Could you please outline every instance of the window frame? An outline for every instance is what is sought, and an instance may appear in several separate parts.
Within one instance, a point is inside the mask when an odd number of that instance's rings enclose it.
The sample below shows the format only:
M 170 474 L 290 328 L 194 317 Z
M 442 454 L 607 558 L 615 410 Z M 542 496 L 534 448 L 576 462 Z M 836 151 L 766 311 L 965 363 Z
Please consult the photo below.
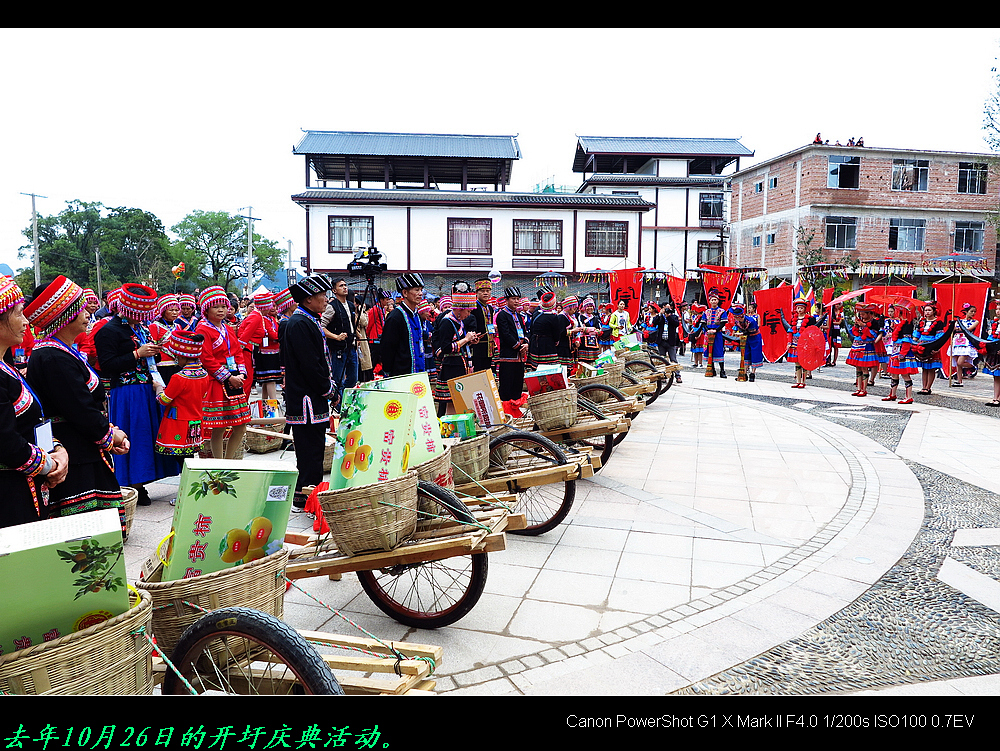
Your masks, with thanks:
M 446 222 L 447 242 L 447 256 L 492 256 L 492 217 L 487 218 L 469 217 L 448 217 Z M 462 229 L 473 229 L 477 226 L 485 230 L 487 241 L 485 250 L 454 247 L 453 240 L 455 231 Z
M 717 240 L 698 240 L 696 248 L 698 263 L 699 266 L 708 265 L 714 265 L 719 266 L 723 265 L 724 257 L 724 247 L 722 242 Z M 715 252 L 712 257 L 716 260 L 707 257 L 708 255 L 709 245 Z
M 704 192 L 699 194 L 699 226 L 703 228 L 721 228 L 724 221 L 724 194 L 721 192 Z M 717 216 L 713 210 L 706 215 L 705 210 L 706 206 L 711 208 L 717 206 Z
M 887 250 L 899 252 L 924 252 L 926 236 L 926 220 L 905 218 L 890 218 L 890 224 Z M 907 237 L 913 234 L 916 247 L 899 248 L 899 239 L 901 235 Z M 904 233 L 899 230 L 908 230 Z
M 957 220 L 955 223 L 955 238 L 953 246 L 954 252 L 959 253 L 968 253 L 979 254 L 983 253 L 985 241 L 985 231 L 986 223 L 984 222 L 965 220 Z M 959 238 L 971 234 L 973 238 L 973 247 L 966 247 L 965 242 L 959 247 Z
M 343 249 L 339 246 L 335 249 L 333 244 L 334 220 L 367 220 L 369 237 L 367 241 L 370 246 L 375 246 L 374 231 L 374 215 L 348 215 L 339 214 L 335 215 L 327 215 L 328 235 L 327 250 L 328 254 L 341 253 L 354 254 L 353 243 L 358 240 L 352 240 L 351 246 Z M 352 237 L 356 231 L 362 228 L 350 226 Z
M 860 179 L 861 157 L 856 156 L 828 155 L 828 177 L 827 188 L 832 189 L 860 189 Z M 841 169 L 845 166 L 857 166 L 857 185 L 841 185 Z M 837 184 L 833 186 L 834 175 L 836 175 Z M 834 164 L 838 165 L 835 171 L 832 168 Z
M 986 195 L 988 188 L 988 178 L 989 166 L 987 163 L 973 162 L 959 162 L 957 191 L 959 194 L 974 195 Z M 982 189 L 976 190 L 968 190 L 969 183 L 973 176 L 971 173 L 975 173 L 975 185 Z M 967 190 L 962 190 L 964 180 Z
M 891 190 L 902 192 L 929 192 L 929 160 L 894 158 L 892 166 Z M 912 183 L 912 187 L 903 187 L 905 174 L 916 171 L 916 180 Z
M 597 257 L 628 258 L 628 222 L 623 220 L 588 220 L 585 223 L 584 251 L 585 257 Z M 592 233 L 606 226 L 608 231 L 615 230 L 619 231 L 621 237 L 620 244 L 622 252 L 600 252 L 593 247 L 596 236 Z M 612 225 L 620 225 L 615 227 Z
M 839 216 L 827 216 L 825 219 L 825 241 L 824 246 L 828 248 L 842 250 L 857 250 L 857 217 Z M 839 244 L 838 239 L 840 234 L 839 230 L 835 230 L 834 238 L 835 242 L 831 242 L 830 230 L 837 227 L 853 228 L 853 232 L 849 230 L 844 229 L 844 236 L 845 244 Z M 847 244 L 853 241 L 853 244 Z
M 512 223 L 512 256 L 517 257 L 563 258 L 563 219 L 521 219 L 513 218 Z M 532 223 L 537 224 L 549 224 L 554 226 L 558 243 L 558 248 L 554 251 L 540 247 L 540 242 L 542 235 L 546 230 L 543 226 L 534 229 L 519 227 L 519 223 L 524 224 Z M 518 248 L 519 235 L 528 232 L 536 235 L 534 248 Z

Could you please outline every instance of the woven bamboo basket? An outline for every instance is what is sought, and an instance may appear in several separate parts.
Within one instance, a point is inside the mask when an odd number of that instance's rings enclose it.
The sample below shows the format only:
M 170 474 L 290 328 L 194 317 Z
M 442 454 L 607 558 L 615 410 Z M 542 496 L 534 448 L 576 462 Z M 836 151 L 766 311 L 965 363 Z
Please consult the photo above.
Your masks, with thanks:
M 164 582 L 160 580 L 163 565 L 157 566 L 148 579 L 135 583 L 138 588 L 149 593 L 152 598 L 152 629 L 159 651 L 169 656 L 183 632 L 208 611 L 235 606 L 249 607 L 282 618 L 286 584 L 283 576 L 290 553 L 283 549 L 249 563 L 204 575 Z
M 152 669 L 152 645 L 147 638 L 152 612 L 152 599 L 148 593 L 140 591 L 140 603 L 126 612 L 83 630 L 0 657 L 0 694 L 60 695 L 151 695 L 153 690 Z
M 333 463 L 333 455 L 335 444 L 335 439 L 331 436 L 327 436 L 325 445 L 323 463 L 323 472 L 328 473 L 332 471 Z
M 650 361 L 649 355 L 647 351 L 643 350 L 636 351 L 626 350 L 623 355 L 623 362 L 626 363 L 635 360 L 640 360 L 649 363 Z
M 455 474 L 459 483 L 483 480 L 489 468 L 489 444 L 491 437 L 490 433 L 484 432 L 473 438 L 465 439 L 454 445 L 451 450 L 451 459 Z
M 556 430 L 571 427 L 576 424 L 578 418 L 577 391 L 573 385 L 565 389 L 560 389 L 528 397 L 528 405 L 535 422 L 541 430 Z
M 489 466 L 504 466 L 513 450 L 513 446 L 505 444 L 499 445 L 494 452 L 490 452 L 488 446 L 493 439 L 513 431 L 513 427 L 509 425 L 501 425 L 488 428 L 487 431 L 488 438 L 487 443 L 487 457 Z
M 615 388 L 619 388 L 623 385 L 624 377 L 624 361 L 616 361 L 602 366 L 608 379 L 608 385 Z
M 206 438 L 203 442 L 199 451 L 199 458 L 208 459 L 213 459 L 211 448 L 211 444 L 210 440 Z M 243 459 L 247 449 L 247 433 L 244 433 L 242 448 L 234 458 L 238 460 Z M 230 429 L 227 429 L 223 442 L 223 454 L 228 450 L 230 435 Z
M 403 476 L 392 480 L 351 488 L 318 492 L 317 496 L 330 530 L 331 538 L 340 552 L 349 555 L 375 551 L 390 551 L 407 540 L 415 531 L 417 519 L 417 473 L 411 470 Z
M 453 491 L 455 485 L 452 468 L 452 447 L 444 445 L 442 450 L 436 457 L 421 464 L 409 468 L 417 473 L 419 480 L 433 483 Z
M 137 506 L 139 494 L 137 489 L 127 486 L 122 486 L 121 490 L 122 494 L 122 505 L 124 509 L 125 515 L 126 532 L 125 537 L 127 538 L 130 533 L 132 524 Z
M 579 390 L 591 385 L 611 385 L 609 382 L 609 374 L 606 372 L 599 375 L 579 378 L 573 377 L 571 380 L 572 384 Z M 587 398 L 596 403 L 600 403 L 606 400 L 608 397 L 607 393 L 603 391 L 595 391 L 587 394 Z
M 274 437 L 261 435 L 260 433 L 247 431 L 246 436 L 246 448 L 249 452 L 259 454 L 266 453 L 280 449 L 283 443 L 289 436 L 283 433 L 285 423 L 283 419 L 281 422 L 266 427 L 260 426 L 254 426 L 256 430 L 264 430 L 274 434 Z

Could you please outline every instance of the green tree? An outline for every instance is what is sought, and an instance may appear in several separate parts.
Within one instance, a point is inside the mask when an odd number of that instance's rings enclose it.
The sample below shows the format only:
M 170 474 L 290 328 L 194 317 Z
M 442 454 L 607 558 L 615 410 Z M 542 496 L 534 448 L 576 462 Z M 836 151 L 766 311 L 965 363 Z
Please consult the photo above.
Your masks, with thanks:
M 185 279 L 196 281 L 202 287 L 208 284 L 220 284 L 227 292 L 246 285 L 247 222 L 242 217 L 225 212 L 195 210 L 170 229 L 178 238 L 171 248 L 171 254 L 175 262 L 184 260 L 186 268 Z M 282 266 L 283 254 L 275 243 L 254 232 L 252 243 L 255 280 L 263 275 L 272 275 Z
M 107 209 L 100 203 L 71 200 L 63 211 L 54 216 L 38 216 L 38 229 L 40 272 L 43 282 L 62 274 L 81 285 L 96 290 L 113 288 L 124 282 L 140 282 L 156 287 L 163 283 L 165 274 L 169 276 L 169 242 L 161 222 L 154 215 L 139 209 L 122 207 Z M 31 257 L 34 248 L 30 243 L 19 249 L 19 258 Z M 31 226 L 22 231 L 27 238 L 32 238 Z M 28 277 L 33 284 L 33 270 Z
M 984 138 L 992 152 L 1000 152 L 1000 70 L 995 64 L 992 69 L 993 77 L 993 90 L 987 97 L 984 107 L 984 117 L 983 124 Z M 1000 177 L 1000 156 L 996 156 L 988 160 L 988 175 L 987 179 L 993 196 L 997 197 L 996 185 Z M 1000 199 L 988 213 L 987 218 L 991 225 L 1000 230 Z M 999 269 L 994 273 L 1000 273 Z

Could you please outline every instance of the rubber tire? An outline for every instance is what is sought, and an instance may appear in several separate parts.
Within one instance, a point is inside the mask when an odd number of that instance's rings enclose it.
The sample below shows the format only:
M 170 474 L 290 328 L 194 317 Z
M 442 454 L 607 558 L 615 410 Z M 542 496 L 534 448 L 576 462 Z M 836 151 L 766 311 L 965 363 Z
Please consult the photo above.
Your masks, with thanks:
M 612 452 L 613 448 L 619 444 L 628 435 L 628 430 L 624 431 L 626 432 L 605 436 L 605 446 L 601 454 L 602 467 L 607 464 Z M 627 397 L 619 390 L 610 386 L 599 384 L 593 384 L 578 390 L 578 394 L 583 395 L 589 390 L 598 390 L 607 393 L 609 397 L 620 402 L 626 401 Z M 627 413 L 626 415 L 630 420 L 636 417 L 639 413 Z M 596 442 L 588 445 L 598 446 Z M 600 407 L 600 403 L 596 406 Z M 610 442 L 610 446 L 606 445 Z
M 343 691 L 329 667 L 314 648 L 294 629 L 276 617 L 258 610 L 242 607 L 231 607 L 211 611 L 193 624 L 182 634 L 170 657 L 172 664 L 188 676 L 187 666 L 211 643 L 226 637 L 244 638 L 259 644 L 280 659 L 295 676 L 302 693 L 324 695 L 344 695 Z M 162 694 L 191 694 L 174 671 L 167 669 L 161 689 Z
M 656 353 L 649 353 L 651 362 L 656 366 L 660 361 L 665 365 L 673 364 L 669 359 Z M 675 373 L 671 372 L 670 376 L 666 381 L 660 393 L 667 391 L 674 383 L 675 377 Z
M 648 363 L 638 360 L 633 360 L 625 363 L 625 373 L 637 378 L 636 372 L 658 372 L 654 366 Z M 664 389 L 662 379 L 654 380 L 655 390 L 650 394 L 646 394 L 647 398 L 646 402 L 647 406 L 652 405 Z M 642 382 L 646 379 L 641 379 Z
M 525 494 L 543 490 L 546 486 L 537 486 L 526 490 L 519 494 L 516 509 L 518 513 L 525 511 L 527 527 L 519 530 L 508 530 L 512 534 L 536 536 L 549 531 L 559 525 L 569 512 L 575 499 L 576 479 L 563 481 L 563 492 L 556 508 L 556 503 L 545 503 L 544 507 L 550 509 L 555 507 L 554 511 L 532 516 L 528 515 L 530 511 L 538 506 L 532 503 L 524 503 Z M 546 457 L 555 465 L 568 464 L 565 454 L 557 445 L 549 439 L 537 433 L 515 430 L 493 438 L 490 442 L 490 466 L 499 466 L 493 452 L 504 443 L 515 443 L 534 444 L 536 448 L 531 451 L 536 455 Z
M 401 624 L 416 628 L 435 629 L 453 624 L 469 613 L 482 596 L 488 575 L 488 560 L 486 552 L 415 564 L 409 564 L 372 571 L 357 571 L 358 578 L 366 594 L 381 611 Z M 437 503 L 441 515 L 451 515 L 459 521 L 475 523 L 475 518 L 461 500 L 452 492 L 433 483 L 418 481 L 418 494 Z M 443 585 L 454 586 L 457 582 L 463 587 L 462 593 L 445 607 L 431 611 L 419 609 L 420 594 L 413 592 L 416 584 L 430 585 L 432 592 Z M 465 562 L 457 565 L 458 560 Z

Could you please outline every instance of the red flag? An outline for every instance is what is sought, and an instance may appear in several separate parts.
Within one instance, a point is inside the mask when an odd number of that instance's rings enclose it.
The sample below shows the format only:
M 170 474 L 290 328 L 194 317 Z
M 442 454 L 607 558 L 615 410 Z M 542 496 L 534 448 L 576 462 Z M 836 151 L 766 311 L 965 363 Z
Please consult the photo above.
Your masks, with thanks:
M 742 274 L 735 270 L 724 270 L 718 273 L 706 273 L 702 275 L 706 299 L 710 291 L 714 289 L 718 291 L 720 295 L 719 307 L 726 309 L 731 306 Z
M 612 308 L 617 309 L 619 301 L 624 301 L 631 322 L 634 326 L 639 319 L 641 307 L 642 277 L 641 273 L 642 269 L 636 268 L 612 272 L 609 279 L 611 302 Z
M 684 334 L 683 317 L 681 314 L 682 306 L 686 284 L 685 278 L 671 276 L 667 275 L 667 281 L 668 293 L 673 301 L 680 322 L 678 328 L 678 335 L 683 338 Z
M 960 283 L 956 284 L 940 283 L 934 283 L 935 299 L 938 304 L 939 318 L 946 321 L 952 318 L 958 319 L 963 318 L 962 309 L 963 304 L 967 303 L 976 307 L 975 319 L 978 323 L 973 333 L 980 337 L 986 311 L 987 297 L 990 287 L 990 283 Z
M 785 354 L 790 343 L 790 339 L 781 322 L 780 314 L 783 310 L 786 321 L 790 321 L 792 314 L 792 285 L 786 285 L 774 288 L 755 291 L 754 296 L 756 304 L 762 343 L 763 355 L 768 362 L 775 362 Z

